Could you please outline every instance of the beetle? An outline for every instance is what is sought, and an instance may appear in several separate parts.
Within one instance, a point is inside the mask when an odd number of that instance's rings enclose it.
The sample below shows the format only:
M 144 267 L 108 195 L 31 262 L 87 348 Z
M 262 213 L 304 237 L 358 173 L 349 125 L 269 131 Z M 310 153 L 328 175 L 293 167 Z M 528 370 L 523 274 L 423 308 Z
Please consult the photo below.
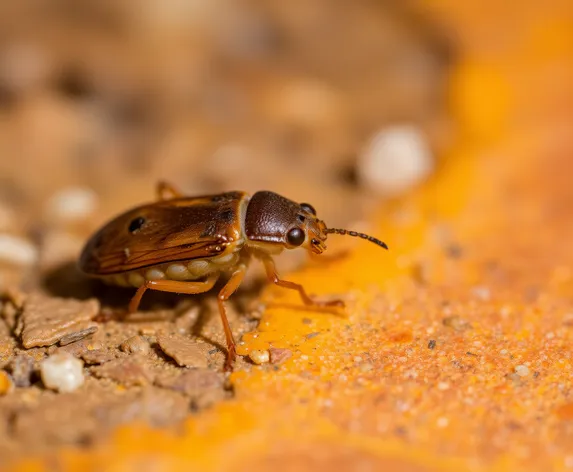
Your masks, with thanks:
M 325 242 L 328 234 L 348 235 L 365 239 L 386 249 L 387 245 L 378 239 L 362 233 L 335 228 L 328 228 L 310 204 L 295 202 L 270 191 L 258 191 L 252 195 L 239 191 L 193 197 L 184 195 L 169 183 L 161 181 L 157 186 L 157 201 L 130 209 L 111 220 L 89 238 L 79 258 L 79 269 L 85 274 L 111 284 L 138 288 L 127 309 L 131 313 L 136 312 L 143 296 L 147 289 L 186 294 L 197 294 L 209 291 L 223 273 L 230 275 L 227 282 L 218 294 L 218 306 L 226 339 L 227 351 L 225 370 L 231 370 L 236 357 L 235 342 L 227 318 L 225 303 L 241 284 L 250 261 L 254 258 L 261 260 L 264 265 L 268 280 L 279 286 L 297 291 L 305 305 L 312 307 L 344 306 L 341 300 L 325 302 L 315 300 L 307 294 L 302 285 L 281 279 L 277 273 L 272 257 L 287 249 L 303 248 L 314 254 L 321 254 L 326 248 Z

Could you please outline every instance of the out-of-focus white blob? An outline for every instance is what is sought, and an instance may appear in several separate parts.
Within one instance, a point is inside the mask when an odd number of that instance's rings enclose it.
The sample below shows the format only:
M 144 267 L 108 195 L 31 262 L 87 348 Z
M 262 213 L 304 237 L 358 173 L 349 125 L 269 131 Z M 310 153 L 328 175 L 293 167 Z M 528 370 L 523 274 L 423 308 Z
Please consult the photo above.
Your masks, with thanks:
M 68 353 L 56 353 L 44 360 L 41 364 L 40 368 L 42 381 L 47 388 L 55 390 L 59 392 L 71 392 L 77 389 L 84 383 L 83 366 L 83 362 L 79 359 Z
M 368 147 L 359 157 L 357 171 L 360 182 L 366 187 L 381 195 L 394 196 L 405 192 L 413 187 L 429 176 L 434 169 L 434 159 L 426 136 L 417 126 L 402 125 L 384 128 L 375 135 Z
M 96 209 L 98 201 L 97 196 L 91 189 L 80 187 L 69 187 L 61 190 L 56 193 L 48 200 L 47 209 L 47 213 L 49 217 L 61 222 L 68 222 L 86 219 Z
M 8 234 L 0 233 L 0 263 L 4 262 L 15 265 L 22 266 L 29 266 L 34 264 L 38 258 L 38 249 L 30 242 L 23 238 Z

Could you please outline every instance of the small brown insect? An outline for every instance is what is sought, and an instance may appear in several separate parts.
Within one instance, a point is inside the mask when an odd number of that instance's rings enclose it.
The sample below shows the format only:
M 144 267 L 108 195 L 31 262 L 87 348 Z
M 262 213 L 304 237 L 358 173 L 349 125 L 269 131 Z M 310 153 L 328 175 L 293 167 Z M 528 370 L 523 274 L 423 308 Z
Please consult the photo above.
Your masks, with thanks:
M 231 369 L 236 356 L 235 344 L 226 314 L 225 301 L 236 291 L 244 277 L 248 264 L 253 257 L 263 262 L 269 281 L 286 288 L 297 290 L 306 305 L 315 307 L 344 306 L 341 301 L 320 302 L 312 299 L 300 284 L 279 279 L 272 256 L 285 250 L 302 247 L 315 254 L 320 254 L 326 249 L 325 242 L 329 233 L 360 237 L 387 249 L 386 243 L 368 235 L 342 229 L 327 228 L 324 222 L 317 218 L 315 209 L 309 204 L 299 204 L 270 191 L 260 191 L 251 196 L 239 191 L 208 196 L 186 197 L 166 182 L 160 182 L 157 187 L 158 201 L 135 208 L 120 215 L 105 225 L 89 239 L 80 257 L 79 268 L 87 275 L 100 278 L 109 283 L 138 288 L 129 305 L 129 312 L 136 312 L 146 289 L 187 294 L 197 294 L 210 290 L 222 273 L 230 273 L 230 278 L 218 295 L 218 303 L 228 349 L 225 370 Z

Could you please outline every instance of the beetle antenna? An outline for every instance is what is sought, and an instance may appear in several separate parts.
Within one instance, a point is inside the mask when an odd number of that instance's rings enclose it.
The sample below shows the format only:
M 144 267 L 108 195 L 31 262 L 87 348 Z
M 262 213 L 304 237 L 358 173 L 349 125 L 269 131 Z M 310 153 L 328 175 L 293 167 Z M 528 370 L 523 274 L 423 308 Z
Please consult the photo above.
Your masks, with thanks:
M 332 228 L 328 228 L 324 231 L 328 234 L 334 234 L 347 235 L 360 238 L 365 239 L 371 242 L 388 250 L 388 246 L 382 241 L 376 238 L 366 234 L 354 231 L 350 231 L 345 229 Z

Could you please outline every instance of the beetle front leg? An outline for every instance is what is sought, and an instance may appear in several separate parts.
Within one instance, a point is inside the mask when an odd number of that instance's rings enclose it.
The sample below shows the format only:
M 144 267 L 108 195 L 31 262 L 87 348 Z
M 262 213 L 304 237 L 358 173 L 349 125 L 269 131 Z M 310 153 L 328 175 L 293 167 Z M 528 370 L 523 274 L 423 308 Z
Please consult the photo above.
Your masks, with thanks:
M 174 186 L 166 181 L 160 180 L 157 184 L 156 188 L 157 200 L 167 200 L 175 198 L 180 198 L 184 196 L 184 194 Z
M 227 313 L 225 303 L 236 290 L 237 290 L 244 278 L 247 268 L 245 264 L 241 264 L 233 273 L 225 286 L 223 287 L 218 296 L 218 302 L 220 314 L 226 338 L 228 352 L 226 361 L 224 367 L 225 371 L 231 371 L 236 357 L 236 348 L 233 336 L 227 317 Z
M 205 281 L 199 282 L 191 282 L 167 280 L 149 280 L 139 287 L 137 291 L 130 301 L 128 309 L 130 314 L 137 311 L 143 295 L 148 289 L 166 292 L 188 294 L 197 294 L 209 291 L 212 288 L 219 277 L 219 273 L 216 273 L 209 276 Z
M 342 300 L 333 300 L 325 302 L 316 300 L 309 296 L 302 285 L 292 282 L 280 279 L 276 270 L 275 264 L 272 258 L 267 256 L 262 259 L 266 272 L 268 280 L 281 287 L 297 290 L 304 304 L 308 306 L 313 306 L 321 308 L 326 307 L 334 307 L 332 306 L 344 307 L 345 305 Z

